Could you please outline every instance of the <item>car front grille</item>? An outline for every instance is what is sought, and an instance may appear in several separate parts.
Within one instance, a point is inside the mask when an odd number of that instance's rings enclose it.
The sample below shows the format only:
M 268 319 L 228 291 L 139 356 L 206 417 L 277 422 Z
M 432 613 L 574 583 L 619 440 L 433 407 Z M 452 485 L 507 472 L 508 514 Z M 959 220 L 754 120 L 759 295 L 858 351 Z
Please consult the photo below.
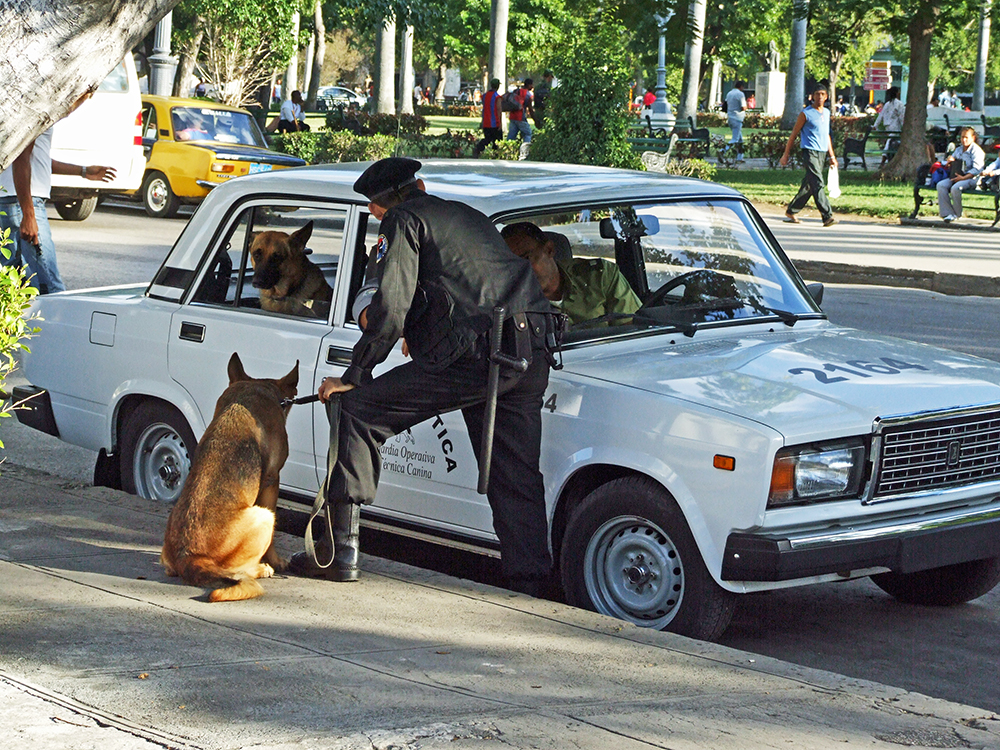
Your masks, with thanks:
M 880 430 L 879 472 L 873 494 L 874 499 L 906 493 L 946 488 L 1000 479 L 1000 407 L 963 414 L 903 420 L 899 425 L 887 424 Z

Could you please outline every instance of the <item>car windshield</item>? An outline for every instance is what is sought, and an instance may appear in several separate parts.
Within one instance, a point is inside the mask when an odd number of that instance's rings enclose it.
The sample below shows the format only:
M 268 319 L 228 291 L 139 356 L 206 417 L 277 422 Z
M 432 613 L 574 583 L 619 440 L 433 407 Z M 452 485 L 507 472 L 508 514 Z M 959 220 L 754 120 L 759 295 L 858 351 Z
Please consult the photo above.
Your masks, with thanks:
M 202 140 L 233 144 L 239 144 L 267 148 L 264 138 L 255 120 L 247 113 L 207 107 L 176 107 L 171 110 L 171 116 L 175 139 L 179 141 Z
M 797 277 L 788 270 L 784 257 L 768 242 L 743 202 L 736 200 L 708 200 L 583 207 L 575 210 L 524 216 L 506 221 L 505 238 L 520 231 L 515 225 L 527 221 L 540 229 L 559 270 L 558 292 L 552 296 L 571 322 L 568 340 L 659 330 L 680 330 L 689 335 L 700 327 L 776 317 L 789 324 L 801 316 L 818 316 L 822 314 Z M 544 272 L 532 261 L 541 278 Z

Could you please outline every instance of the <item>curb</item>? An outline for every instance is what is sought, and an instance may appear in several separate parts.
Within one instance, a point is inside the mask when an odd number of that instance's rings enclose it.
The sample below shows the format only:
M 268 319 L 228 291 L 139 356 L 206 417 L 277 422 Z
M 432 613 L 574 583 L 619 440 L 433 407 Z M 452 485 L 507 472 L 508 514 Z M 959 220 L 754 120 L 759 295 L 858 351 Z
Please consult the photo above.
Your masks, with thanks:
M 992 224 L 976 223 L 971 223 L 967 220 L 960 222 L 945 222 L 940 219 L 929 219 L 911 218 L 908 216 L 901 216 L 899 220 L 901 225 L 922 227 L 956 229 L 966 231 L 991 232 L 995 233 L 1000 232 L 1000 226 Z
M 882 267 L 866 267 L 847 264 L 805 260 L 797 261 L 793 259 L 793 264 L 804 279 L 825 283 L 856 284 L 922 289 L 947 295 L 964 296 L 1000 297 L 1000 277 L 990 277 Z

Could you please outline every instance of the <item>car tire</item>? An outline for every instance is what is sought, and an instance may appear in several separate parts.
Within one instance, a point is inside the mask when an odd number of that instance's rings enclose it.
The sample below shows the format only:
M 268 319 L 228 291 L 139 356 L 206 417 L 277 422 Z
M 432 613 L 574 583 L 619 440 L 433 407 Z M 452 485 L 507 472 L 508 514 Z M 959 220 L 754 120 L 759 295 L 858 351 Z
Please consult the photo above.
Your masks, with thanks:
M 732 619 L 736 596 L 719 586 L 709 574 L 679 506 L 660 485 L 645 477 L 625 477 L 600 486 L 588 495 L 572 513 L 563 538 L 561 564 L 562 584 L 569 604 L 629 621 L 639 626 L 667 630 L 702 640 L 716 640 Z
M 141 191 L 142 199 L 146 213 L 152 218 L 171 218 L 177 215 L 181 201 L 174 193 L 166 176 L 160 172 L 150 172 L 144 179 Z
M 96 195 L 90 197 L 72 200 L 73 201 L 56 201 L 54 204 L 57 212 L 62 219 L 68 221 L 82 221 L 87 219 L 91 215 L 98 205 L 98 198 Z
M 889 572 L 870 576 L 871 580 L 884 591 L 899 600 L 911 604 L 929 606 L 952 606 L 968 602 L 986 594 L 1000 583 L 1000 557 L 986 559 L 963 563 L 907 574 Z
M 171 503 L 179 497 L 193 460 L 196 444 L 192 431 L 178 410 L 164 402 L 148 400 L 141 403 L 128 415 L 122 428 L 119 454 L 122 490 L 150 499 Z

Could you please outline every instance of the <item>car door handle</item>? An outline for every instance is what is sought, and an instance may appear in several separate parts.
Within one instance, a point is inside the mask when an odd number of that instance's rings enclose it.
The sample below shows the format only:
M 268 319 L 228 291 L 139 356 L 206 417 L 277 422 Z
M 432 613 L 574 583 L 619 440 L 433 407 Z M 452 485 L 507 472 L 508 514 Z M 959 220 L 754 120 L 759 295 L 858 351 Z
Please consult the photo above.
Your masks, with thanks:
M 340 365 L 345 367 L 350 366 L 352 361 L 353 349 L 331 346 L 330 345 L 326 360 L 327 364 Z
M 187 322 L 182 322 L 181 324 L 179 337 L 184 340 L 192 341 L 198 343 L 203 343 L 205 336 L 205 325 Z

